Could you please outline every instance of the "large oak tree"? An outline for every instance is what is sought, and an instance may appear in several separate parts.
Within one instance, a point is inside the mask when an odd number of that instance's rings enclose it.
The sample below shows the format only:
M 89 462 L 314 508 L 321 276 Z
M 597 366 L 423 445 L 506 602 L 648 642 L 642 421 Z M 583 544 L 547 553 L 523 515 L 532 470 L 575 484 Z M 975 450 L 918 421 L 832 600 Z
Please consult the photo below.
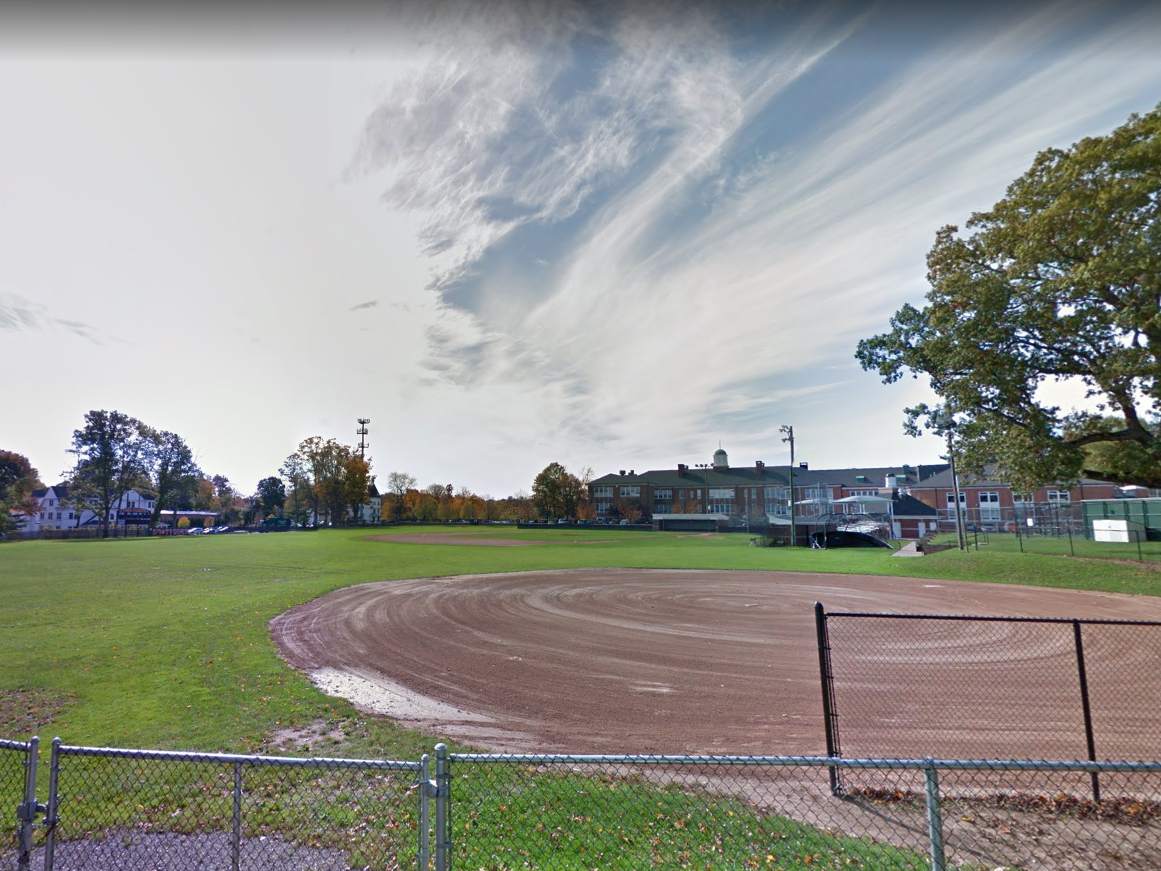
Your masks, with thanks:
M 977 471 L 991 463 L 1014 484 L 1025 488 L 1084 476 L 1161 488 L 1161 360 L 1161 106 L 1102 137 L 1084 139 L 1070 148 L 1044 150 L 990 211 L 972 214 L 962 233 L 954 225 L 941 228 L 927 259 L 930 290 L 925 308 L 906 305 L 891 318 L 891 331 L 859 342 L 856 357 L 865 369 L 877 371 L 888 384 L 908 373 L 926 376 L 942 403 L 906 409 L 910 432 L 924 426 L 952 432 L 966 468 Z M 1085 410 L 1065 410 L 1046 401 L 1041 387 L 1056 380 L 1083 384 L 1090 404 Z
M 79 510 L 90 509 L 99 517 L 103 537 L 108 535 L 112 510 L 128 489 L 146 489 L 150 486 L 148 463 L 150 444 L 150 429 L 140 421 L 119 411 L 94 410 L 86 413 L 84 427 L 74 431 L 70 453 L 76 457 L 75 465 L 66 474 L 69 480 L 69 500 Z

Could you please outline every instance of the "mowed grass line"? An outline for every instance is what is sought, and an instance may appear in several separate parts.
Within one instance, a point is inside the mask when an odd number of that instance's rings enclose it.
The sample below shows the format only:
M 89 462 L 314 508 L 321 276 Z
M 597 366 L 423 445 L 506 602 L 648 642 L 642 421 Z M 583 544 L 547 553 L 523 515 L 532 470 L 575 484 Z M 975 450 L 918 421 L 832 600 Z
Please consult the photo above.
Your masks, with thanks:
M 383 720 L 361 717 L 350 705 L 319 693 L 305 678 L 284 665 L 269 637 L 267 621 L 283 611 L 340 587 L 370 581 L 477 573 L 599 567 L 801 571 L 896 575 L 1031 584 L 1154 595 L 1161 589 L 1161 572 L 1153 567 L 1023 554 L 945 552 L 920 559 L 895 559 L 887 550 L 793 550 L 750 547 L 744 534 L 716 538 L 610 530 L 496 531 L 496 537 L 544 541 L 542 546 L 515 547 L 418 545 L 368 540 L 368 534 L 457 533 L 456 527 L 90 541 L 17 542 L 0 546 L 0 595 L 4 604 L 0 632 L 0 695 L 43 698 L 48 706 L 63 704 L 48 727 L 22 709 L 1 718 L 10 739 L 38 732 L 62 736 L 66 743 L 255 753 L 275 729 L 328 723 L 346 734 L 341 745 L 312 747 L 310 752 L 411 758 L 430 749 L 435 737 L 406 732 Z

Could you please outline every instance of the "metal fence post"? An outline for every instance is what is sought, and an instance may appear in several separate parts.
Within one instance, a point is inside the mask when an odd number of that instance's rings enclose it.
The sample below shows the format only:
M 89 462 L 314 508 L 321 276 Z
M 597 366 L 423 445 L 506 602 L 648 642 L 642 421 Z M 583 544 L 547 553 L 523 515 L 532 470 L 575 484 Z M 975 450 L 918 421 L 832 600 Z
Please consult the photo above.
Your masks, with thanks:
M 17 868 L 21 871 L 29 871 L 33 847 L 33 837 L 34 823 L 38 807 L 36 796 L 36 790 L 39 738 L 34 736 L 30 741 L 24 764 L 25 770 L 25 790 L 24 801 L 18 809 L 18 847 Z
M 235 762 L 233 767 L 234 773 L 231 852 L 231 871 L 239 871 L 241 862 L 242 810 L 242 766 L 241 762 Z
M 818 650 L 822 691 L 824 725 L 827 756 L 833 758 L 841 755 L 839 744 L 834 697 L 834 683 L 831 665 L 829 636 L 826 614 L 823 605 L 817 601 L 814 606 L 815 612 Z M 838 769 L 832 765 L 829 769 L 830 789 L 832 795 L 837 795 L 840 787 Z
M 1095 741 L 1082 636 L 1081 624 L 1079 620 L 1073 620 L 1074 640 L 1076 655 L 1087 749 L 1089 761 L 1096 761 Z M 1099 804 L 1100 800 L 1099 772 L 1093 771 L 1091 775 L 1094 802 Z
M 435 871 L 447 871 L 450 867 L 451 840 L 450 833 L 450 776 L 446 744 L 440 743 L 435 746 L 436 767 L 435 848 Z
M 59 781 L 61 750 L 61 739 L 57 737 L 53 739 L 50 761 L 50 768 L 49 791 L 46 806 L 45 824 L 47 829 L 44 858 L 44 871 L 53 871 L 55 851 L 56 830 L 58 821 L 59 799 Z
M 429 871 L 431 854 L 430 847 L 431 836 L 430 821 L 430 798 L 435 786 L 431 780 L 430 767 L 430 758 L 428 754 L 423 754 L 420 761 L 421 767 L 419 778 L 420 787 L 419 792 L 419 824 L 417 852 L 419 871 Z
M 928 757 L 924 768 L 926 805 L 932 871 L 946 871 L 946 864 L 944 848 L 938 779 L 938 774 L 932 759 Z

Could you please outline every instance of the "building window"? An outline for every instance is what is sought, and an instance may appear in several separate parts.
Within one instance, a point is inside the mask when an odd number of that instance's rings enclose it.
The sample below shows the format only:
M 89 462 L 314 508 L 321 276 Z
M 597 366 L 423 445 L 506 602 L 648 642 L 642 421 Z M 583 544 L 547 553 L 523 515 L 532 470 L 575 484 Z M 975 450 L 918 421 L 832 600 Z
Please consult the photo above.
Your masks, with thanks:
M 619 494 L 621 498 L 640 498 L 640 486 L 621 486 L 619 489 Z
M 946 492 L 946 504 L 949 509 L 954 509 L 955 505 L 955 496 L 954 492 Z M 959 497 L 960 507 L 966 507 L 966 492 L 961 492 Z
M 979 500 L 980 522 L 997 522 L 1001 519 L 999 491 L 985 491 L 979 493 Z
M 654 492 L 655 499 L 660 500 L 671 500 L 673 497 L 673 492 L 671 488 L 665 488 L 663 489 L 656 489 Z
M 595 486 L 593 489 L 593 499 L 604 497 L 607 498 L 612 498 L 613 494 L 613 486 Z
M 1048 490 L 1046 493 L 1047 502 L 1066 503 L 1070 503 L 1071 499 L 1071 495 L 1069 491 L 1053 490 Z
M 831 490 L 827 487 L 815 487 L 805 489 L 805 499 L 825 500 L 828 501 L 832 498 Z
M 878 496 L 878 490 L 874 489 L 856 489 L 851 491 L 849 495 L 854 496 Z
M 732 514 L 734 510 L 734 492 L 733 488 L 709 488 L 708 493 L 709 500 L 708 511 L 712 514 Z

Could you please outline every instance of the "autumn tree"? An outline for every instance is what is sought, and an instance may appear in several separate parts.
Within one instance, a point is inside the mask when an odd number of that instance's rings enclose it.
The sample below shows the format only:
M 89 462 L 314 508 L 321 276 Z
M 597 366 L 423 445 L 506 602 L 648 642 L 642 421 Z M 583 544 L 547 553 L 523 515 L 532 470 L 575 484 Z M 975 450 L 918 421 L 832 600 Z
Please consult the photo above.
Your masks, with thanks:
M 537 475 L 532 485 L 532 498 L 535 506 L 542 516 L 551 519 L 575 517 L 577 505 L 584 496 L 584 489 L 579 478 L 569 472 L 559 463 L 553 462 Z
M 1086 476 L 1122 483 L 1161 487 L 1161 222 L 1161 106 L 1102 137 L 1086 138 L 1069 148 L 1044 150 L 990 211 L 972 214 L 962 235 L 956 225 L 941 228 L 927 260 L 930 287 L 925 308 L 904 305 L 890 320 L 891 331 L 859 342 L 856 358 L 891 384 L 907 374 L 926 376 L 941 403 L 906 408 L 908 432 L 950 423 L 962 468 L 976 472 L 995 463 L 998 475 L 1022 490 Z M 1046 399 L 1041 388 L 1055 381 L 1082 385 L 1092 408 L 1066 412 Z
M 32 495 L 34 491 L 43 487 L 36 470 L 27 458 L 20 454 L 5 450 L 0 450 L 0 537 L 14 529 L 18 521 L 13 515 L 30 516 L 37 508 L 37 503 Z
M 370 489 L 375 480 L 375 476 L 370 473 L 371 463 L 352 450 L 342 461 L 342 484 L 345 504 L 349 509 L 354 523 L 362 523 L 362 506 L 370 500 Z
M 324 440 L 316 435 L 300 443 L 297 455 L 311 483 L 307 495 L 316 523 L 336 522 L 344 516 L 347 503 L 347 494 L 344 486 L 345 464 L 354 450 L 332 439 Z
M 391 515 L 397 522 L 401 520 L 406 509 L 406 499 L 408 492 L 416 487 L 417 482 L 415 478 L 405 472 L 392 471 L 387 476 L 387 489 L 391 499 Z
M 633 498 L 617 499 L 614 504 L 615 513 L 620 517 L 630 523 L 637 523 L 642 519 L 644 512 L 640 500 Z
M 118 499 L 129 489 L 147 489 L 149 484 L 148 468 L 149 430 L 141 421 L 117 411 L 94 410 L 86 413 L 84 427 L 74 431 L 69 451 L 76 459 L 72 468 L 64 473 L 69 480 L 69 502 L 79 510 L 89 509 L 99 518 L 102 535 L 108 537 L 111 513 Z

